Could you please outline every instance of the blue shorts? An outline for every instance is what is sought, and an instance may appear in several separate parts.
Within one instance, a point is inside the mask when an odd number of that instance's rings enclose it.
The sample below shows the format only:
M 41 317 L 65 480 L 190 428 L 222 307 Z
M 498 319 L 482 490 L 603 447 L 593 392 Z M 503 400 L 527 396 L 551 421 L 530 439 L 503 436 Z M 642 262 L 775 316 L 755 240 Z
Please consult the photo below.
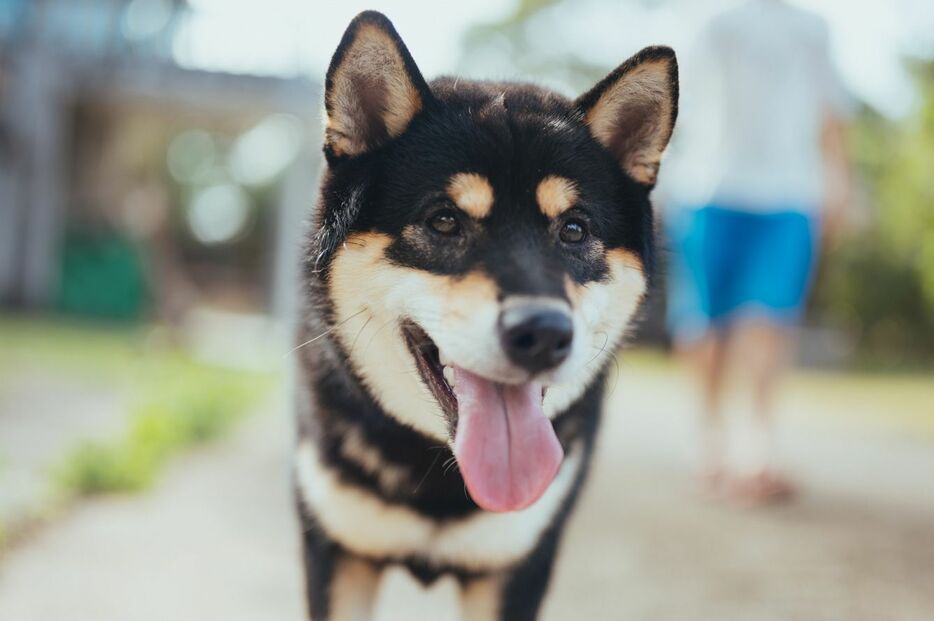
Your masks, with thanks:
M 795 324 L 800 319 L 815 266 L 818 231 L 817 219 L 799 210 L 772 211 L 763 213 L 711 205 L 698 209 L 681 209 L 665 222 L 670 250 L 668 310 L 669 327 L 676 340 L 694 340 L 712 328 L 724 328 L 737 319 L 754 316 L 782 324 Z

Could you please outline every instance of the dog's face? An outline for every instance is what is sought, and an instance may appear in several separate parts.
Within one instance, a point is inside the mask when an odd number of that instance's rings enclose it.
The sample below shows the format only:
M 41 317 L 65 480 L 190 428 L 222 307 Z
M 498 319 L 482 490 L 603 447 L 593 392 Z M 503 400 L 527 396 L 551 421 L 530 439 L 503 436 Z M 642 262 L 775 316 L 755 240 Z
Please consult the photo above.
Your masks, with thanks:
M 391 24 L 381 14 L 363 13 L 350 25 L 332 61 L 326 81 L 326 155 L 328 164 L 309 267 L 326 282 L 331 324 L 339 345 L 364 384 L 389 415 L 427 435 L 450 443 L 474 500 L 491 510 L 519 509 L 535 501 L 549 484 L 561 461 L 561 450 L 548 419 L 562 412 L 581 395 L 613 354 L 646 290 L 653 232 L 649 195 L 676 116 L 677 82 L 674 54 L 667 48 L 644 49 L 575 102 L 532 86 L 441 79 L 427 85 Z

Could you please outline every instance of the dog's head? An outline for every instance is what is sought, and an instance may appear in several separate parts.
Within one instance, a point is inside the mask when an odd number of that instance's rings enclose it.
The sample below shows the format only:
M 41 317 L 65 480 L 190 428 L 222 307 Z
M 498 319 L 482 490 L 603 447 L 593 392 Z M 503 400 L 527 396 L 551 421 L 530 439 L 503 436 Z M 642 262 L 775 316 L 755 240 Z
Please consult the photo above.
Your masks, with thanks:
M 545 491 L 560 463 L 563 454 L 549 419 L 570 407 L 608 362 L 646 291 L 653 233 L 649 195 L 677 113 L 677 69 L 673 51 L 660 47 L 643 49 L 575 101 L 534 86 L 442 78 L 428 85 L 388 19 L 368 11 L 350 23 L 327 73 L 325 154 L 328 163 L 308 261 L 309 271 L 326 293 L 329 329 L 362 382 L 389 415 L 427 435 L 451 444 L 473 500 L 491 510 L 515 510 L 531 504 Z

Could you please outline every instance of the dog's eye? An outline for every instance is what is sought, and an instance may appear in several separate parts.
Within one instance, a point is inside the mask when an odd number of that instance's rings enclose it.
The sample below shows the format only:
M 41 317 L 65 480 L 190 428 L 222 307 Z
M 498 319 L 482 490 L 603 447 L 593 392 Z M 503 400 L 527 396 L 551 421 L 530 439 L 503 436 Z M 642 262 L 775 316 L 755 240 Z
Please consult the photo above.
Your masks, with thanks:
M 576 219 L 569 219 L 563 224 L 559 234 L 561 241 L 568 244 L 574 244 L 579 243 L 585 239 L 587 235 L 586 225 L 582 220 Z
M 429 217 L 426 224 L 435 232 L 447 236 L 452 236 L 456 235 L 460 232 L 461 228 L 456 212 L 452 209 L 445 209 L 436 212 Z

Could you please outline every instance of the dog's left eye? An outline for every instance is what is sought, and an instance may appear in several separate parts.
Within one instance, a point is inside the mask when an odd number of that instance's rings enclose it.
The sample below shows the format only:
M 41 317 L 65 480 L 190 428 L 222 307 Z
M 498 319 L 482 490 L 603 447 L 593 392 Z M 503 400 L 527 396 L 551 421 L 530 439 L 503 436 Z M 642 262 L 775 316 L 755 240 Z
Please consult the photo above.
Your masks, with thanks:
M 426 224 L 436 233 L 447 236 L 454 236 L 460 233 L 461 228 L 459 220 L 456 213 L 453 209 L 443 209 L 433 214 L 427 219 Z
M 585 239 L 587 235 L 587 230 L 586 225 L 582 220 L 576 219 L 569 219 L 561 227 L 559 234 L 561 241 L 568 244 L 574 244 L 579 243 Z

